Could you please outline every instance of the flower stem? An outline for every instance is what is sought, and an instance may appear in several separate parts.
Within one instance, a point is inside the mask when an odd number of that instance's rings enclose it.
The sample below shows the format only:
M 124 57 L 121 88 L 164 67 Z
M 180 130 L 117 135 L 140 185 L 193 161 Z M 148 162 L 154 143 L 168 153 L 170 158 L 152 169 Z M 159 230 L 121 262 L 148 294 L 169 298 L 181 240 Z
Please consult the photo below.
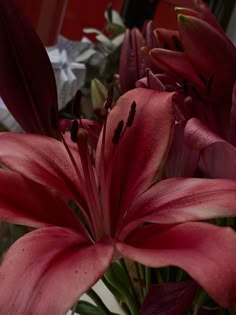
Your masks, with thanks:
M 133 282 L 128 269 L 126 265 L 126 263 L 124 259 L 122 259 L 124 258 L 120 259 L 121 264 L 124 270 L 127 275 L 127 277 L 130 283 L 130 285 L 132 292 L 133 295 L 136 303 L 139 307 L 140 305 L 137 293 L 134 287 Z
M 139 263 L 135 262 L 136 273 L 137 273 L 139 284 L 140 282 L 140 289 L 141 303 L 142 303 L 145 297 L 145 289 L 146 288 L 142 287 L 142 283 L 144 282 L 145 278 L 144 266 Z
M 145 292 L 146 290 L 145 294 L 146 296 L 149 290 L 151 285 L 151 268 L 146 266 L 145 267 Z

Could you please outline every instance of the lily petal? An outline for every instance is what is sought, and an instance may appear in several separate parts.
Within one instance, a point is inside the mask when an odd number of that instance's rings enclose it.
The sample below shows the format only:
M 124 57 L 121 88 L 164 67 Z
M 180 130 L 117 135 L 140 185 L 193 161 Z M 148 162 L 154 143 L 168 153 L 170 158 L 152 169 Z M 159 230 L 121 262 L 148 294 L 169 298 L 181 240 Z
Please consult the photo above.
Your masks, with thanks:
M 152 48 L 157 47 L 158 43 L 158 40 L 156 32 L 154 30 L 153 26 L 153 22 L 151 21 L 146 21 L 145 23 L 144 21 L 143 34 L 143 35 L 145 39 L 145 44 L 148 49 Z
M 100 189 L 109 196 L 111 213 L 111 217 L 122 217 L 122 212 L 126 210 L 131 201 L 150 186 L 158 174 L 166 157 L 171 141 L 174 122 L 174 118 L 172 102 L 173 93 L 164 92 L 160 93 L 154 90 L 139 88 L 128 92 L 121 96 L 113 110 L 109 114 L 106 128 L 105 152 L 102 151 L 103 144 L 102 137 L 103 131 L 98 142 L 96 157 L 96 168 L 99 174 L 99 168 L 104 162 L 106 182 Z M 129 127 L 124 127 L 123 133 L 120 138 L 118 144 L 114 144 L 112 140 L 114 135 L 114 131 L 116 127 L 122 119 L 126 125 L 130 111 L 132 102 L 136 102 L 136 108 L 132 125 Z
M 234 289 L 236 285 L 236 271 L 235 267 L 236 261 L 236 253 L 235 249 L 236 239 L 236 234 L 230 227 L 219 227 L 206 223 L 194 222 L 196 223 L 185 223 L 170 227 L 166 227 L 161 228 L 155 225 L 149 225 L 138 230 L 133 236 L 126 240 L 127 244 L 119 242 L 116 246 L 118 251 L 123 255 L 147 266 L 156 267 L 162 267 L 172 265 L 178 266 L 188 272 L 192 278 L 196 280 L 210 295 L 214 299 L 223 307 L 229 307 L 236 303 L 236 293 Z
M 0 314 L 14 314 L 19 315 L 26 314 L 43 315 L 41 314 L 60 315 L 64 315 L 73 304 L 78 300 L 80 296 L 92 286 L 105 272 L 112 260 L 113 250 L 112 242 L 108 239 L 104 239 L 96 244 L 91 244 L 85 236 L 69 229 L 56 227 L 42 228 L 27 234 L 14 243 L 8 251 L 0 268 L 0 277 L 1 281 L 0 292 Z
M 205 21 L 213 27 L 224 36 L 227 41 L 233 46 L 234 46 L 232 42 L 230 42 L 229 38 L 228 38 L 223 30 L 219 24 L 216 18 L 207 5 L 201 0 L 194 0 L 196 8 L 197 12 L 198 10 L 199 16 L 200 18 Z
M 155 31 L 156 34 L 158 38 L 158 46 L 152 46 L 152 48 L 153 48 L 157 47 L 175 51 L 183 51 L 182 45 L 179 36 L 179 32 L 175 30 L 164 29 L 162 28 L 157 28 Z
M 147 88 L 155 90 L 164 92 L 166 90 L 165 87 L 156 75 L 148 68 L 147 70 L 146 68 L 146 77 L 143 78 L 137 81 L 136 82 L 135 86 L 138 88 L 139 87 Z
M 82 183 L 79 182 L 78 175 L 70 157 L 63 144 L 56 140 L 48 137 L 37 135 L 17 133 L 3 132 L 0 135 L 1 142 L 0 159 L 1 163 L 9 168 L 18 172 L 34 181 L 63 193 L 64 195 L 77 201 L 83 209 L 87 208 L 85 203 Z M 80 162 L 78 152 L 75 157 L 77 165 L 79 169 Z
M 40 227 L 52 225 L 61 226 L 65 226 L 79 230 L 83 230 L 81 223 L 68 205 L 68 201 L 60 195 L 54 191 L 34 182 L 19 174 L 8 170 L 0 169 L 0 176 L 1 180 L 0 191 L 0 219 L 7 222 L 35 227 Z
M 165 178 L 178 177 L 193 177 L 197 168 L 199 160 L 199 151 L 193 148 L 188 146 L 184 141 L 184 127 L 180 124 L 176 124 L 175 127 L 174 135 L 172 143 L 165 166 Z
M 193 67 L 186 57 L 185 53 L 183 52 L 169 50 L 157 48 L 150 50 L 151 57 L 152 55 L 153 60 L 159 67 L 172 76 L 177 79 L 177 81 L 185 79 L 189 81 L 201 90 L 203 91 L 205 90 L 205 86 L 196 73 Z
M 236 145 L 236 82 L 235 82 L 232 95 L 232 104 L 231 108 L 230 123 L 230 128 L 229 139 L 230 143 L 232 143 L 235 147 Z
M 211 88 L 206 91 L 212 99 L 213 98 L 218 103 L 225 102 L 226 104 L 231 103 L 231 96 L 233 85 L 236 79 L 236 74 L 234 70 L 236 67 L 236 48 L 231 45 L 218 31 L 206 22 L 195 17 L 179 15 L 179 27 L 180 37 L 184 47 L 184 52 L 194 67 L 197 74 L 203 76 L 207 81 L 212 80 Z M 197 50 L 199 54 L 195 54 Z M 223 50 L 224 54 L 221 54 Z
M 236 179 L 236 148 L 203 125 L 198 119 L 194 118 L 188 121 L 185 128 L 185 138 L 187 143 L 191 146 L 196 149 L 201 150 L 200 157 L 200 167 L 205 176 L 212 178 L 221 178 Z
M 1 16 L 0 27 L 0 94 L 4 102 L 15 118 L 25 131 L 33 133 L 39 133 L 54 137 L 58 137 L 56 122 L 58 109 L 56 85 L 51 64 L 47 55 L 46 50 L 27 19 L 22 13 L 16 0 L 8 0 L 10 1 L 0 0 L 0 7 Z
M 135 87 L 135 82 L 142 77 L 141 60 L 141 49 L 144 44 L 144 39 L 141 32 L 136 28 L 130 30 L 126 30 L 123 44 L 121 52 L 120 61 L 121 59 L 120 66 L 119 72 L 120 78 L 121 92 L 123 93 Z
M 236 216 L 236 205 L 235 201 L 236 191 L 236 180 L 210 179 L 188 178 L 174 178 L 161 181 L 152 187 L 135 200 L 134 204 L 130 208 L 123 221 L 124 228 L 119 237 L 123 239 L 136 227 L 146 222 L 164 224 L 175 224 L 190 221 L 204 220 L 209 219 L 223 217 L 232 217 Z

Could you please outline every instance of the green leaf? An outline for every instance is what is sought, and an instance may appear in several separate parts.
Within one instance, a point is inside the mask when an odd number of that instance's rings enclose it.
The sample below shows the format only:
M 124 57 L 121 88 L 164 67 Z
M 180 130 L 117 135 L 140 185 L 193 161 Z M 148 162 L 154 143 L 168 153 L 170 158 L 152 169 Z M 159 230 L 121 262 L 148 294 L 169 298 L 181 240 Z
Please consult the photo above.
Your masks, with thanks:
M 92 104 L 94 109 L 98 108 L 102 108 L 102 106 L 106 99 L 107 98 L 108 90 L 105 86 L 99 79 L 96 78 L 91 81 L 91 96 Z
M 125 288 L 132 292 L 132 289 L 131 284 L 124 269 L 121 266 L 119 262 L 113 262 L 109 268 L 106 274 L 107 277 L 110 282 L 111 280 L 111 283 L 116 283 L 116 285 L 117 289 L 121 288 L 121 293 L 123 290 L 123 288 Z
M 126 271 L 122 267 L 119 262 L 113 262 L 107 271 L 104 276 L 111 286 L 115 288 L 119 293 L 119 302 L 120 304 L 125 303 L 128 308 L 130 312 L 130 314 L 134 315 L 138 314 L 138 307 L 137 302 L 132 290 L 132 285 L 128 277 Z
M 81 315 L 92 315 L 90 314 L 97 315 L 104 315 L 104 312 L 102 311 L 96 306 L 88 302 L 84 301 L 79 301 L 76 307 L 76 309 L 75 311 Z M 113 315 L 118 315 L 120 314 L 112 313 L 110 314 Z

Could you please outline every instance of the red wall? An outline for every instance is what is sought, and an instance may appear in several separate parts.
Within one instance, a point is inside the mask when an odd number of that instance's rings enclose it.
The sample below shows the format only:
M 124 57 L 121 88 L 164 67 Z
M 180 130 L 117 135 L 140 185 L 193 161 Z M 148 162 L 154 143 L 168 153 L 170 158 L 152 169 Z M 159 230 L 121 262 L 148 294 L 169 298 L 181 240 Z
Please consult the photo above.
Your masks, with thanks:
M 156 13 L 154 19 L 154 26 L 156 27 L 160 27 L 170 29 L 177 29 L 177 19 L 176 14 L 174 9 L 175 5 L 172 4 L 164 1 L 160 1 L 157 7 Z M 179 6 L 194 7 L 193 0 L 174 0 L 173 2 Z
M 68 0 L 68 6 L 67 4 L 66 14 L 63 23 L 61 33 L 65 36 L 72 39 L 80 39 L 84 35 L 83 28 L 87 27 L 91 27 L 96 28 L 101 30 L 104 27 L 105 23 L 104 13 L 108 7 L 108 3 L 112 2 L 113 8 L 120 12 L 122 6 L 123 0 Z
M 120 11 L 124 0 L 18 0 L 20 4 L 36 29 L 41 39 L 45 45 L 51 45 L 55 43 L 59 31 L 65 36 L 71 39 L 78 40 L 84 35 L 83 28 L 88 27 L 93 27 L 102 30 L 105 24 L 104 12 L 107 9 L 108 3 L 112 2 L 114 10 Z M 176 16 L 173 5 L 163 0 L 158 4 L 154 20 L 154 25 L 157 27 L 164 27 L 172 29 L 177 27 Z M 190 6 L 193 5 L 193 0 L 174 0 L 174 2 L 181 6 L 182 5 Z
M 18 0 L 19 4 L 20 4 L 24 11 L 26 16 L 28 17 L 35 28 L 37 30 L 38 34 L 45 45 L 51 45 L 55 44 L 58 33 L 61 29 L 62 24 L 66 8 L 67 0 Z
M 67 37 L 73 39 L 80 39 L 84 35 L 82 29 L 85 27 L 94 27 L 100 29 L 102 29 L 105 23 L 104 13 L 107 8 L 107 4 L 111 1 L 115 10 L 120 11 L 122 6 L 123 0 L 68 0 L 68 4 L 62 28 L 62 34 Z M 171 29 L 177 29 L 177 21 L 176 16 L 173 5 L 163 0 L 159 2 L 154 19 L 154 25 L 157 27 L 163 27 Z M 193 0 L 173 0 L 174 3 L 180 6 L 184 6 L 193 7 Z

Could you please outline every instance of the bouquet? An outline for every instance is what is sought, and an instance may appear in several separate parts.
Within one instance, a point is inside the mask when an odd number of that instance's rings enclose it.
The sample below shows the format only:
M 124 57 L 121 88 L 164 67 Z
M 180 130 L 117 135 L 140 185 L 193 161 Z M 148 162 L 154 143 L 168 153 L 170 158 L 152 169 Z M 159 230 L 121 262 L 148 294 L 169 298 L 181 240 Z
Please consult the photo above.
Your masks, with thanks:
M 56 85 L 52 68 L 44 47 L 22 14 L 15 0 L 0 0 L 0 65 L 0 96 L 25 132 L 0 132 L 0 220 L 27 227 L 26 233 L 17 239 L 4 255 L 0 270 L 0 314 L 37 315 L 64 315 L 69 310 L 85 314 L 114 314 L 91 287 L 100 279 L 112 293 L 126 314 L 187 315 L 235 314 L 236 296 L 236 243 L 235 222 L 236 206 L 235 139 L 236 117 L 236 49 L 223 32 L 212 14 L 202 1 L 195 0 L 195 9 L 177 8 L 179 31 L 160 29 L 154 30 L 150 22 L 146 23 L 142 32 L 136 29 L 126 31 L 120 57 L 119 77 L 120 97 L 115 102 L 112 85 L 108 90 L 107 96 L 99 112 L 94 113 L 93 119 L 84 118 L 80 113 L 81 94 L 77 93 L 71 105 L 71 116 L 66 118 L 59 115 Z M 79 301 L 80 296 L 86 292 L 96 305 Z

